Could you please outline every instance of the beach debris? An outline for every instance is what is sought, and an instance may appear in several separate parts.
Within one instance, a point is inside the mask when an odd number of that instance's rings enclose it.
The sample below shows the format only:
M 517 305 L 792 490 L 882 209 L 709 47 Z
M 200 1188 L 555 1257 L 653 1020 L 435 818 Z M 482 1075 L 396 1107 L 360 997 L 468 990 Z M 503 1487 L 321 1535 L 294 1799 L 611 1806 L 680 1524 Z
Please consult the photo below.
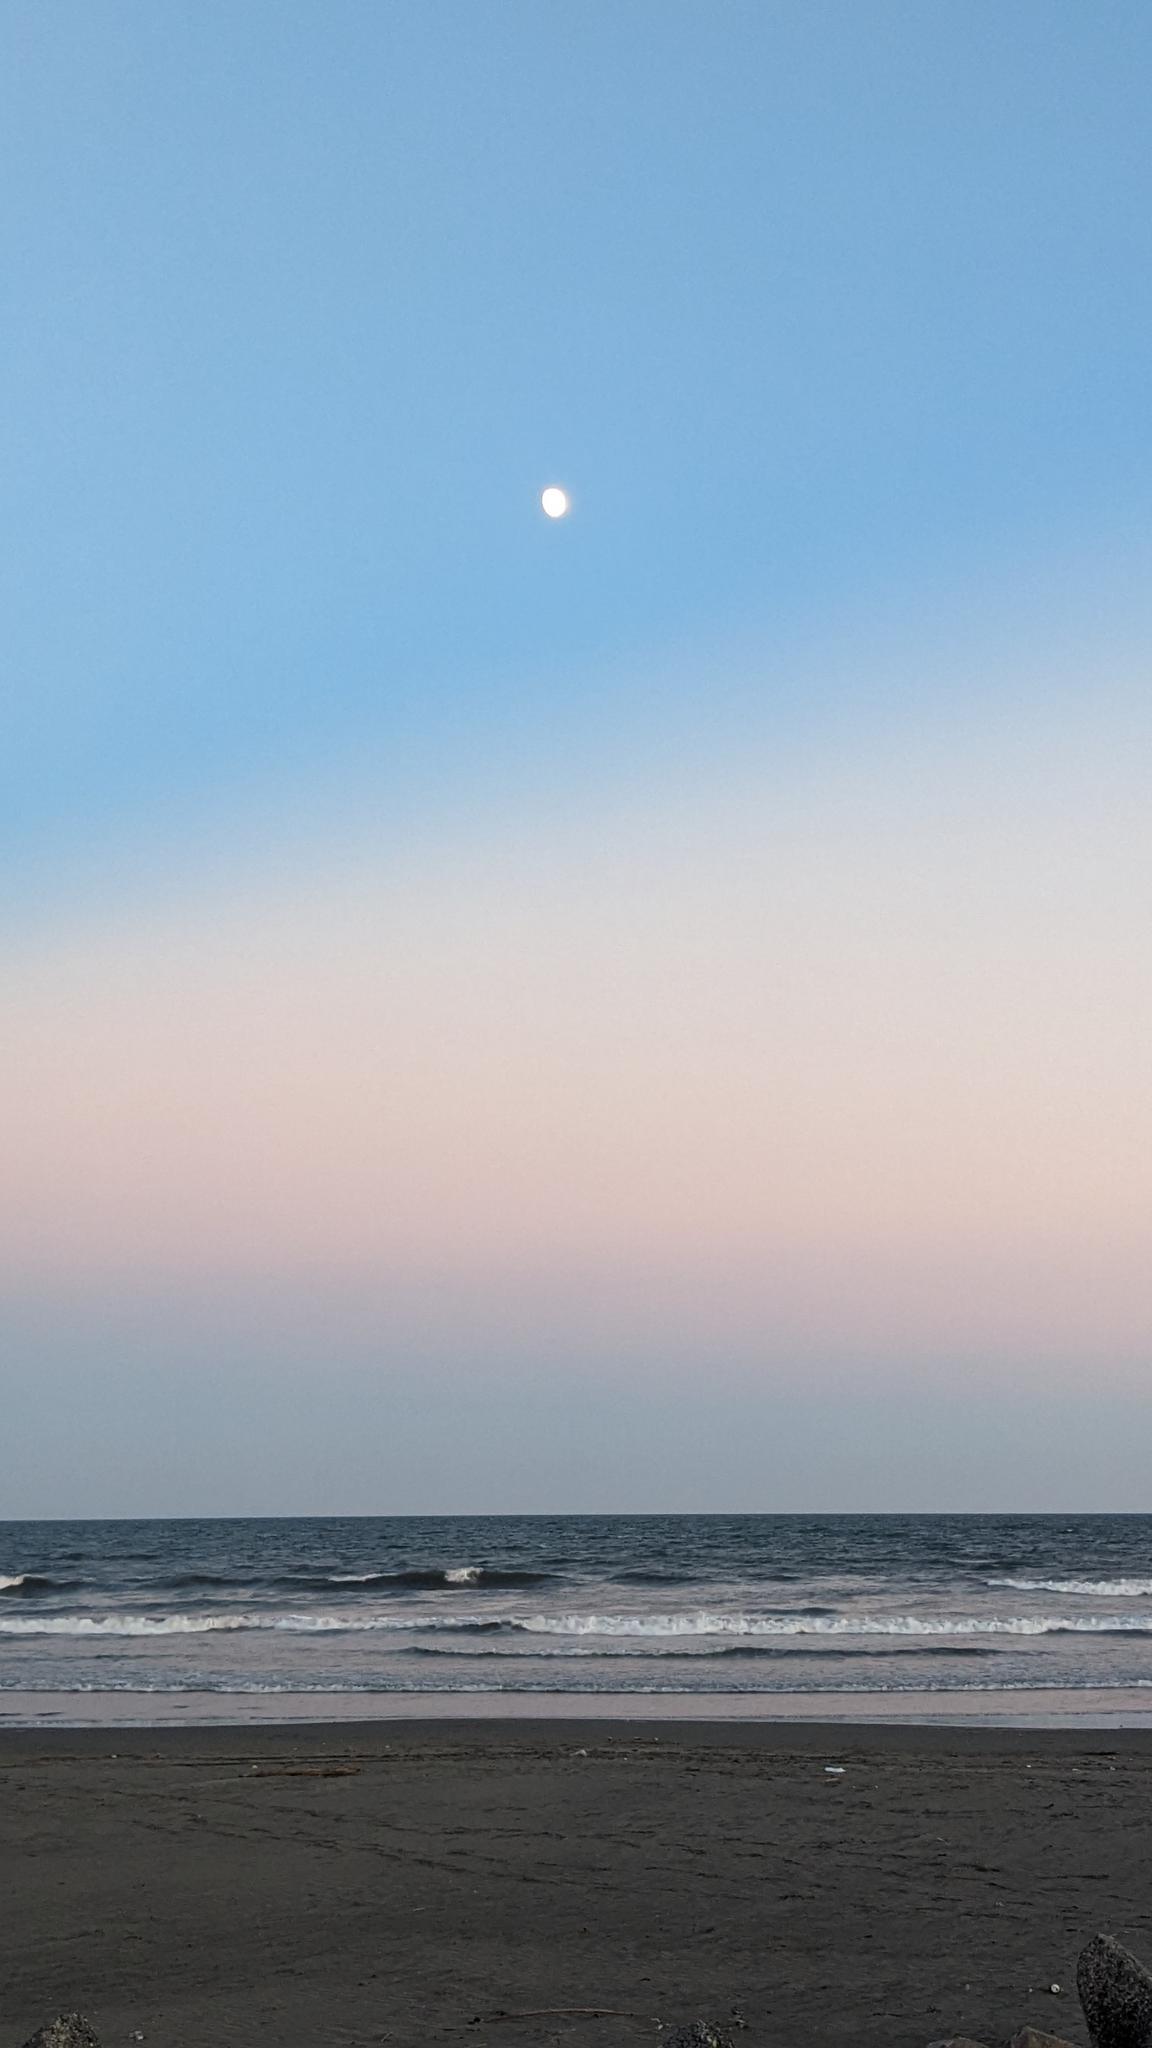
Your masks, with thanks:
M 1072 2044 L 1068 2043 L 1064 2038 L 1026 2025 L 1013 2038 L 1010 2048 L 1072 2048 Z
M 665 2027 L 662 2031 L 662 2048 L 734 2048 L 731 2036 L 725 2029 L 702 2019 L 697 2019 L 686 2026 L 676 2027 Z
M 845 1774 L 845 1766 L 825 1765 L 824 1770 L 825 1774 L 831 1776 L 840 1776 Z
M 1110 1935 L 1098 1934 L 1082 1950 L 1077 1963 L 1077 1988 L 1093 2048 L 1152 2048 L 1152 1976 L 1142 1963 Z
M 100 2048 L 99 2040 L 89 2022 L 79 2012 L 69 2012 L 58 2016 L 34 2034 L 26 2044 L 24 2048 Z

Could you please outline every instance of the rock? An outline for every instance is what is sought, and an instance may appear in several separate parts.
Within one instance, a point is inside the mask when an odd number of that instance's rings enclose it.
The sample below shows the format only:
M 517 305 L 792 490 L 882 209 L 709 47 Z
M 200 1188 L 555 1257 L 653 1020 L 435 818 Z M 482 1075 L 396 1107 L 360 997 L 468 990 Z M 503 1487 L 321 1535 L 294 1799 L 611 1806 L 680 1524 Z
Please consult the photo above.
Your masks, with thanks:
M 969 2037 L 959 2036 L 961 2037 L 952 2037 L 929 2044 L 929 2048 L 986 2048 L 986 2044 L 977 2042 Z
M 986 2048 L 986 2044 L 977 2042 L 969 2037 L 959 2036 L 961 2037 L 952 2037 L 929 2044 L 929 2048 Z
M 1077 1987 L 1093 2048 L 1152 2048 L 1152 1975 L 1131 1953 L 1109 1935 L 1096 1935 L 1083 1949 L 1077 1962 Z
M 1074 2048 L 1064 2037 L 1058 2037 L 1045 2031 L 1036 2029 L 1030 2026 L 1024 2026 L 1013 2038 L 1009 2048 Z
M 698 2019 L 686 2026 L 664 2028 L 662 2035 L 662 2048 L 734 2048 L 731 2035 L 722 2028 L 704 2020 Z
M 101 2048 L 98 2038 L 87 2020 L 79 2013 L 74 2012 L 61 2015 L 36 2032 L 26 2044 L 24 2048 Z

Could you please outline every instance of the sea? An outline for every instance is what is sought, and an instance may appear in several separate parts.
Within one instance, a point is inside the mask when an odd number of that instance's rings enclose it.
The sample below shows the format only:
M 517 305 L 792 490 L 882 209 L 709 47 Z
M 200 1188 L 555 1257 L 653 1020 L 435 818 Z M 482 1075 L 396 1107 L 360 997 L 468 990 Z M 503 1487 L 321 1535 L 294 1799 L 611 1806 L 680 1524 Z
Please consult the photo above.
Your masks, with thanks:
M 879 1514 L 332 1518 L 11 1522 L 0 1524 L 0 1722 L 270 1718 L 289 1700 L 295 1715 L 442 1713 L 615 1710 L 636 1715 L 850 1711 L 867 1716 L 928 1708 L 1011 1718 L 1014 1702 L 1111 1700 L 1152 1706 L 1152 1516 L 883 1515 Z

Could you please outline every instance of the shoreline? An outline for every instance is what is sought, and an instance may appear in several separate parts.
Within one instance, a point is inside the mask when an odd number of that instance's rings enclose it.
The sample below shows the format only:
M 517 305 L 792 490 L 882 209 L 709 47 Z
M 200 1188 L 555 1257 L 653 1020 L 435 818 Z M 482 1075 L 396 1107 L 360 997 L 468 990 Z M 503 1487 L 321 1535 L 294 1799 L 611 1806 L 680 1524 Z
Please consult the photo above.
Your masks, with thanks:
M 229 1727 L 246 1728 L 411 1724 L 616 1723 L 626 1725 L 797 1727 L 812 1724 L 847 1727 L 1034 1729 L 1152 1729 L 1152 1693 L 1145 1687 L 1059 1688 L 997 1692 L 700 1694 L 461 1693 L 246 1693 L 0 1692 L 0 1730 Z

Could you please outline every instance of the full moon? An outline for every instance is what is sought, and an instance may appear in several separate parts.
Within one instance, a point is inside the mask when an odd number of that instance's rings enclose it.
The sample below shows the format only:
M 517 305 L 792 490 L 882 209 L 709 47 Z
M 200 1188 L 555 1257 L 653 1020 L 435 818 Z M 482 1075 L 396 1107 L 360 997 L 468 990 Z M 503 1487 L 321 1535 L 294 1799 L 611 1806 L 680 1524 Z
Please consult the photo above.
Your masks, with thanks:
M 557 520 L 565 516 L 569 509 L 569 497 L 565 490 L 553 484 L 542 491 L 540 501 L 542 509 L 549 519 Z

